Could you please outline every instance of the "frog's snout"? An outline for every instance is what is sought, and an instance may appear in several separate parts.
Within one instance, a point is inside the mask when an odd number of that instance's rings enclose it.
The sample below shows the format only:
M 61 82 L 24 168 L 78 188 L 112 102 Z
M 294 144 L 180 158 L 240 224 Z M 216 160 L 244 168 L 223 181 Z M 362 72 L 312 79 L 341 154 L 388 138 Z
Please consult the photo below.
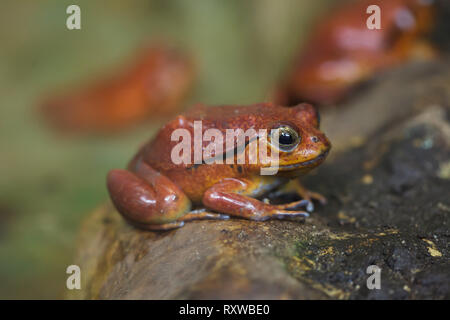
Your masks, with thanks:
M 313 134 L 309 137 L 310 143 L 311 148 L 315 149 L 319 155 L 323 154 L 324 153 L 328 154 L 331 148 L 331 144 L 329 140 L 326 136 L 326 135 L 321 132 L 315 132 L 317 133 Z

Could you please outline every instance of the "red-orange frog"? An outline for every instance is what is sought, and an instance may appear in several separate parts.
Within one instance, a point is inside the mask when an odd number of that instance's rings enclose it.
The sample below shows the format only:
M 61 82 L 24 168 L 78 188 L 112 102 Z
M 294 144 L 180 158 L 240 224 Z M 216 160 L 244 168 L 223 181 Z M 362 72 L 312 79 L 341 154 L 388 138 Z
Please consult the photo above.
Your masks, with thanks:
M 116 169 L 109 172 L 107 179 L 108 190 L 115 206 L 125 219 L 134 225 L 149 230 L 166 230 L 183 226 L 185 221 L 197 219 L 228 219 L 229 215 L 259 221 L 275 218 L 280 219 L 286 217 L 307 217 L 308 213 L 298 209 L 305 205 L 308 211 L 313 211 L 312 198 L 325 203 L 325 198 L 317 193 L 308 191 L 300 185 L 297 179 L 290 180 L 316 167 L 324 161 L 331 147 L 329 140 L 319 129 L 319 119 L 315 108 L 308 104 L 300 104 L 294 107 L 284 107 L 266 103 L 247 106 L 229 106 L 207 107 L 200 105 L 166 124 L 152 140 L 143 146 L 130 163 L 127 170 Z M 202 152 L 213 143 L 224 145 L 222 154 L 211 152 L 214 159 L 221 159 L 232 150 L 231 162 L 211 162 L 203 160 L 199 163 L 174 163 L 173 158 L 173 151 L 182 139 L 173 139 L 173 132 L 178 129 L 186 129 L 186 133 L 195 137 L 195 125 L 201 121 L 201 134 L 205 136 L 208 129 L 214 129 L 225 136 L 232 130 L 241 129 L 244 133 L 253 128 L 257 134 L 253 136 L 249 135 L 243 140 L 235 139 L 230 149 L 221 139 L 202 140 L 200 149 L 195 150 L 194 140 L 188 140 L 189 156 L 195 156 L 195 152 Z M 283 186 L 297 192 L 304 200 L 281 205 L 270 204 L 266 201 L 258 200 L 270 191 Z M 237 157 L 241 154 L 250 154 L 251 141 L 258 141 L 258 148 L 270 154 L 275 151 L 278 155 L 276 163 L 263 162 L 261 158 L 239 162 Z M 275 175 L 261 175 L 261 168 L 278 167 Z M 263 137 L 259 132 L 267 132 L 267 136 Z M 193 207 L 202 209 L 192 210 Z
M 124 129 L 150 118 L 172 116 L 182 108 L 182 103 L 192 86 L 194 78 L 194 67 L 190 57 L 173 48 L 163 45 L 154 45 L 140 50 L 131 65 L 120 73 L 90 85 L 80 90 L 59 95 L 47 100 L 43 105 L 44 114 L 51 124 L 58 129 L 68 132 L 95 133 L 107 133 Z
M 429 30 L 432 23 L 433 11 L 432 0 L 363 0 L 350 2 L 337 8 L 320 21 L 305 44 L 301 53 L 296 59 L 286 78 L 275 93 L 274 102 L 278 104 L 293 105 L 301 101 L 305 101 L 322 105 L 334 104 L 344 99 L 355 85 L 370 78 L 377 72 L 405 61 L 412 56 L 424 58 L 434 57 L 435 52 L 429 44 L 419 37 Z M 381 29 L 368 29 L 367 22 L 370 16 L 376 12 L 368 6 L 379 5 L 380 13 Z

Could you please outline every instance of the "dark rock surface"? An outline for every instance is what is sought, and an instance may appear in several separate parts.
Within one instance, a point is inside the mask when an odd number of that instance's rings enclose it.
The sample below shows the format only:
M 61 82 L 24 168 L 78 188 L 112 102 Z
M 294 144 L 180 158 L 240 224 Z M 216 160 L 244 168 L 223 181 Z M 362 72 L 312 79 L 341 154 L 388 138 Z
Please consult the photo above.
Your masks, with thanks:
M 450 234 L 450 182 L 449 178 L 450 152 L 450 125 L 445 119 L 445 109 L 437 107 L 432 107 L 413 119 L 402 124 L 393 134 L 387 133 L 382 136 L 390 136 L 387 141 L 374 140 L 363 147 L 341 155 L 331 164 L 323 168 L 314 179 L 307 178 L 308 185 L 324 192 L 330 200 L 329 205 L 316 213 L 330 229 L 337 233 L 344 231 L 348 233 L 344 238 L 315 240 L 312 247 L 308 245 L 299 249 L 299 256 L 309 256 L 316 267 L 300 276 L 321 283 L 329 283 L 348 293 L 348 298 L 413 299 L 437 299 L 450 298 L 450 270 L 448 241 Z M 363 266 L 376 265 L 381 268 L 381 290 L 368 290 L 365 281 L 367 277 Z M 321 256 L 316 253 L 327 244 L 334 254 Z M 321 176 L 326 183 L 320 184 Z
M 327 196 L 329 203 L 325 206 L 317 205 L 314 214 L 304 222 L 286 221 L 253 222 L 235 219 L 228 221 L 203 221 L 188 223 L 181 229 L 163 233 L 154 233 L 137 230 L 123 222 L 110 204 L 106 204 L 91 215 L 82 227 L 76 260 L 82 271 L 82 290 L 72 293 L 70 298 L 119 299 L 123 298 L 154 299 L 184 298 L 199 299 L 233 298 L 264 299 L 450 299 L 450 244 L 450 128 L 449 119 L 450 93 L 450 76 L 448 62 L 415 64 L 387 73 L 341 108 L 324 114 L 323 128 L 335 146 L 334 154 L 317 171 L 303 179 L 306 186 Z M 370 265 L 381 267 L 381 290 L 368 290 L 366 283 L 368 276 L 366 269 Z M 288 195 L 272 201 L 293 200 L 293 196 Z

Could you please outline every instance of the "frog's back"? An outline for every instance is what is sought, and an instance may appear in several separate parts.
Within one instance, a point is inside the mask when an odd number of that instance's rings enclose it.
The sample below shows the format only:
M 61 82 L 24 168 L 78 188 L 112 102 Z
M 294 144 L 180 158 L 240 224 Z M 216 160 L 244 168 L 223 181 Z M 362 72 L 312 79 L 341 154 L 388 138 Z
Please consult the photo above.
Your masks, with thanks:
M 141 149 L 138 156 L 153 167 L 162 172 L 167 172 L 171 170 L 175 170 L 186 169 L 194 166 L 194 154 L 199 151 L 194 148 L 194 140 L 198 141 L 198 145 L 202 145 L 201 154 L 211 141 L 201 139 L 207 129 L 215 129 L 220 131 L 223 135 L 223 144 L 220 150 L 224 152 L 231 151 L 225 148 L 235 148 L 238 140 L 234 140 L 234 145 L 230 146 L 226 144 L 226 135 L 228 129 L 235 130 L 239 129 L 245 132 L 249 129 L 254 129 L 256 133 L 260 129 L 270 130 L 277 123 L 282 122 L 291 121 L 295 118 L 308 116 L 311 114 L 316 115 L 316 111 L 311 105 L 303 104 L 293 107 L 284 107 L 275 105 L 271 103 L 260 103 L 246 106 L 221 106 L 207 107 L 204 105 L 197 105 L 185 113 L 176 117 L 161 128 L 155 137 Z M 177 164 L 172 157 L 172 151 L 177 157 L 180 153 L 182 141 L 190 154 L 187 163 L 181 163 Z M 194 131 L 194 127 L 199 128 Z
M 172 120 L 162 127 L 154 138 L 141 149 L 140 156 L 148 163 L 157 169 L 164 171 L 180 168 L 190 168 L 192 164 L 175 164 L 171 156 L 174 149 L 182 141 L 187 141 L 187 145 L 190 145 L 191 157 L 192 163 L 194 158 L 194 121 L 201 121 L 201 128 L 202 136 L 207 129 L 218 129 L 225 135 L 227 129 L 241 129 L 245 131 L 250 128 L 258 129 L 267 127 L 270 122 L 279 117 L 281 107 L 277 107 L 268 103 L 263 103 L 247 106 L 227 106 L 207 107 L 203 105 L 199 105 Z M 207 141 L 202 141 L 202 150 L 211 142 Z M 174 131 L 178 129 L 184 129 L 182 130 Z

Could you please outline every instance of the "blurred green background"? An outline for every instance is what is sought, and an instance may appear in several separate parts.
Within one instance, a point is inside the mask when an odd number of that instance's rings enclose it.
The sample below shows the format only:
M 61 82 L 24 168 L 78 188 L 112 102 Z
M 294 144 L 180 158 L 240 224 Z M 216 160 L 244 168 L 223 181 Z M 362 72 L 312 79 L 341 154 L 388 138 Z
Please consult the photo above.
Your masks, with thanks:
M 62 298 L 65 290 L 66 267 L 72 263 L 77 231 L 82 220 L 94 208 L 107 200 L 105 174 L 110 168 L 124 167 L 139 145 L 154 133 L 159 124 L 145 125 L 135 130 L 108 137 L 66 137 L 47 129 L 35 108 L 46 95 L 57 89 L 75 87 L 97 77 L 107 75 L 121 67 L 142 43 L 150 39 L 165 39 L 194 54 L 198 68 L 198 79 L 195 90 L 186 105 L 196 102 L 211 104 L 246 104 L 263 100 L 309 31 L 314 19 L 335 0 L 239 0 L 75 1 L 56 0 L 52 1 L 1 1 L 0 7 L 0 189 L 0 298 Z M 71 4 L 78 4 L 81 8 L 82 30 L 68 30 L 66 26 L 66 7 Z

